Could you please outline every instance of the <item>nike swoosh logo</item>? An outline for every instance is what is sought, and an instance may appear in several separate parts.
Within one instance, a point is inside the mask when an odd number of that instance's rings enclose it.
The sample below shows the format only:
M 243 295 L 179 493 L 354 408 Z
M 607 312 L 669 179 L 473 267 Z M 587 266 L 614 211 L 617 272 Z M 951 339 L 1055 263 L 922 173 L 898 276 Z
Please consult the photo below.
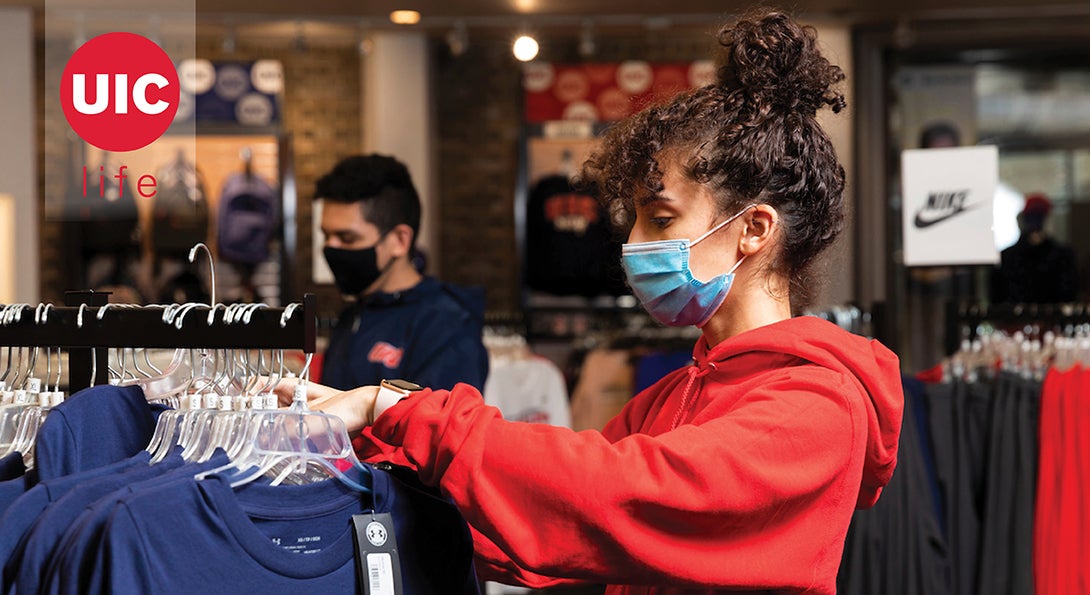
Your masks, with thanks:
M 914 220 L 914 226 L 919 229 L 923 229 L 945 221 L 953 217 L 984 204 L 979 202 L 974 204 L 960 207 L 956 210 L 944 214 L 934 219 L 928 219 L 923 217 L 925 209 L 918 211 Z

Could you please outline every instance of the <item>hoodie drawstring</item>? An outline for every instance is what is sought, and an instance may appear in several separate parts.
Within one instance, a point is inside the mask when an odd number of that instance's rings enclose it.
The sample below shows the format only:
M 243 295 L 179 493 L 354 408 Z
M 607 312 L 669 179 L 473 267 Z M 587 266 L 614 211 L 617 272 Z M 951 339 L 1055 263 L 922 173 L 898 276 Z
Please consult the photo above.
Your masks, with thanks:
M 688 373 L 689 378 L 684 389 L 681 402 L 673 419 L 670 429 L 673 430 L 679 425 L 683 413 L 687 407 L 691 390 L 696 379 L 705 376 L 716 369 L 715 362 L 706 362 L 707 367 L 703 368 L 698 365 L 694 365 L 689 368 Z

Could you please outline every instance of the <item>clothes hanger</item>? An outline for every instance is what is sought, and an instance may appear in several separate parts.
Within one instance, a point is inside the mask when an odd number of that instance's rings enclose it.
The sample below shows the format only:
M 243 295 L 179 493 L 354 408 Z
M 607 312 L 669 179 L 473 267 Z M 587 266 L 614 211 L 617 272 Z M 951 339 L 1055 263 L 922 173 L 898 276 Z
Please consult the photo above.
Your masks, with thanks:
M 9 357 L 8 366 L 3 378 L 6 382 L 6 388 L 0 396 L 0 404 L 12 404 L 18 395 L 18 391 L 23 387 L 30 373 L 20 378 L 22 368 L 24 347 L 18 347 L 16 351 L 17 355 L 16 365 L 13 371 L 11 367 L 11 346 L 9 346 Z M 5 326 L 14 322 L 20 322 L 24 308 L 30 308 L 30 304 L 11 304 L 4 307 L 0 315 L 0 324 Z M 9 371 L 15 372 L 7 381 Z
M 64 399 L 62 393 L 49 391 L 48 383 L 52 367 L 51 348 L 46 348 L 46 371 L 44 391 L 41 379 L 33 376 L 40 348 L 35 346 L 28 360 L 27 374 L 24 378 L 19 391 L 23 396 L 16 396 L 16 403 L 4 410 L 8 415 L 7 419 L 0 423 L 0 429 L 6 432 L 14 425 L 14 434 L 9 442 L 0 439 L 6 446 L 3 456 L 16 452 L 22 453 L 25 465 L 29 467 L 33 466 L 33 449 L 36 435 L 50 408 Z M 35 311 L 35 324 L 44 324 L 47 320 L 50 305 L 40 304 Z M 58 348 L 58 377 L 57 384 L 59 384 L 60 354 Z
M 233 387 L 241 387 L 244 383 L 239 380 L 231 380 L 228 384 L 218 379 L 224 376 L 230 378 L 240 372 L 233 355 L 222 358 L 223 373 L 216 375 L 220 364 L 216 362 L 209 373 L 208 351 L 203 351 L 199 367 L 190 360 L 190 375 L 186 380 L 182 391 L 186 396 L 177 409 L 161 413 L 147 449 L 151 454 L 151 463 L 161 462 L 173 451 L 176 445 L 183 447 L 183 457 L 187 460 L 198 460 L 203 457 L 210 457 L 214 449 L 210 452 L 201 446 L 208 441 L 204 434 L 211 429 L 213 420 L 218 411 L 225 407 L 234 408 L 235 399 L 241 400 L 242 393 L 234 394 Z M 224 324 L 230 324 L 251 320 L 245 313 L 253 304 L 234 304 L 224 307 Z M 169 322 L 179 329 L 183 328 L 185 316 L 194 308 L 183 305 L 173 311 Z M 207 320 L 209 326 L 213 325 L 216 307 L 212 307 Z M 196 384 L 197 390 L 189 394 Z
M 183 448 L 183 458 L 187 461 L 195 460 L 198 454 L 203 451 L 215 418 L 223 407 L 233 407 L 235 396 L 230 390 L 226 390 L 216 385 L 215 381 L 220 363 L 218 358 L 212 358 L 213 369 L 210 373 L 202 366 L 200 381 L 204 383 L 193 391 L 200 396 L 199 407 L 183 414 L 178 435 L 177 444 Z M 202 352 L 206 363 L 208 362 L 207 352 Z
M 16 349 L 16 358 L 14 370 L 9 368 L 12 373 L 7 388 L 0 397 L 0 456 L 6 456 L 14 451 L 15 441 L 20 435 L 20 424 L 23 411 L 32 405 L 26 388 L 32 372 L 33 367 L 30 363 L 31 358 L 28 354 L 27 361 L 28 365 L 26 375 L 22 372 L 24 346 Z M 19 322 L 24 308 L 29 308 L 29 304 L 13 304 L 5 307 L 0 315 L 0 324 L 5 326 L 14 322 Z M 40 384 L 32 383 L 31 388 L 40 390 Z
M 201 462 L 209 460 L 217 448 L 223 448 L 232 460 L 236 460 L 245 449 L 246 425 L 249 421 L 250 409 L 276 409 L 278 402 L 277 398 L 271 391 L 285 375 L 283 349 L 270 356 L 271 361 L 267 375 L 263 369 L 258 371 L 257 377 L 267 377 L 267 382 L 257 390 L 257 402 L 250 400 L 251 408 L 247 409 L 245 398 L 239 397 L 239 406 L 233 410 L 222 412 L 214 421 L 215 427 L 204 452 L 197 456 Z M 283 329 L 300 304 L 290 303 L 281 315 L 280 325 Z M 271 373 L 274 363 L 277 368 L 275 376 Z M 235 360 L 233 353 L 231 362 L 240 363 L 241 359 Z M 222 406 L 221 410 L 230 409 Z M 260 367 L 262 358 L 259 358 Z M 264 402 L 260 399 L 264 396 Z
M 145 450 L 151 454 L 151 463 L 161 462 L 173 451 L 187 422 L 187 416 L 192 416 L 201 406 L 202 394 L 190 394 L 189 390 L 193 385 L 198 372 L 198 367 L 194 365 L 193 350 L 177 349 L 172 362 L 164 372 L 163 386 L 166 390 L 165 394 L 179 397 L 178 407 L 160 413 L 148 445 Z M 164 322 L 174 325 L 179 330 L 183 327 L 185 315 L 194 309 L 185 307 L 191 304 L 185 304 L 175 308 L 168 305 L 168 311 L 164 313 Z M 207 375 L 207 366 L 202 375 Z M 202 357 L 202 364 L 208 363 Z M 150 396 L 145 388 L 146 395 Z
M 300 380 L 294 391 L 292 404 L 289 408 L 255 413 L 248 419 L 243 451 L 234 457 L 230 464 L 196 475 L 199 480 L 214 474 L 223 474 L 231 483 L 231 487 L 239 487 L 280 469 L 272 484 L 279 484 L 291 473 L 299 473 L 309 468 L 320 469 L 324 474 L 323 479 L 335 478 L 352 488 L 369 494 L 371 471 L 356 456 L 343 421 L 337 416 L 309 410 L 306 403 L 306 391 L 313 354 L 308 352 Z M 338 465 L 347 465 L 362 481 L 347 475 Z
M 177 349 L 171 362 L 157 377 L 136 382 L 143 389 L 148 400 L 171 400 L 179 397 L 189 386 L 193 377 L 192 367 L 186 365 L 186 350 Z M 207 255 L 211 279 L 210 286 L 210 304 L 193 302 L 160 306 L 164 309 L 163 320 L 165 324 L 173 324 L 180 331 L 187 313 L 199 307 L 209 308 L 209 322 L 210 326 L 216 310 L 223 306 L 216 303 L 215 265 L 210 249 L 203 243 L 197 243 L 191 249 L 188 255 L 189 262 L 194 263 L 198 253 L 202 250 Z
M 47 368 L 45 390 L 35 392 L 36 401 L 22 412 L 19 419 L 19 427 L 10 452 L 22 452 L 25 467 L 29 469 L 34 467 L 35 443 L 37 434 L 52 408 L 64 401 L 64 396 L 61 391 L 48 391 L 48 383 L 51 365 L 50 351 L 47 347 L 46 357 L 47 361 Z M 57 386 L 59 389 L 60 368 L 61 364 L 59 347 L 56 351 L 58 369 Z
M 252 410 L 275 409 L 277 401 L 271 390 L 279 381 L 283 373 L 282 357 L 279 375 L 273 376 L 270 368 L 266 368 L 263 350 L 258 350 L 258 360 L 256 370 L 251 364 L 251 351 L 245 350 L 241 353 L 231 352 L 230 360 L 226 359 L 222 376 L 226 383 L 224 395 L 219 402 L 203 404 L 207 409 L 186 418 L 186 432 L 182 433 L 178 443 L 184 447 L 183 457 L 187 460 L 206 461 L 212 456 L 217 448 L 229 448 L 237 440 L 246 421 L 246 414 Z M 249 304 L 235 304 L 225 308 L 224 324 L 250 324 L 254 312 L 269 306 L 261 303 Z M 294 308 L 289 305 L 281 319 L 281 327 L 285 326 Z M 213 379 L 213 384 L 220 385 L 221 381 Z M 213 321 L 210 315 L 209 324 Z M 245 415 L 234 415 L 240 412 Z
M 10 374 L 11 369 L 12 351 L 12 346 L 8 345 L 7 348 L 7 361 L 4 372 L 0 377 L 0 391 L 6 390 L 7 386 L 6 381 Z
M 187 450 L 183 455 L 186 460 L 205 461 L 211 458 L 218 448 L 226 450 L 239 448 L 236 443 L 244 433 L 247 420 L 251 413 L 276 408 L 276 397 L 267 390 L 278 383 L 282 373 L 282 363 L 280 372 L 274 376 L 271 366 L 276 355 L 270 355 L 270 367 L 266 367 L 263 350 L 259 350 L 257 369 L 249 368 L 249 362 L 239 362 L 246 366 L 245 373 L 249 375 L 243 381 L 243 390 L 238 394 L 221 398 L 218 407 L 213 407 L 193 420 L 194 433 L 183 443 Z M 248 359 L 249 352 L 245 352 Z

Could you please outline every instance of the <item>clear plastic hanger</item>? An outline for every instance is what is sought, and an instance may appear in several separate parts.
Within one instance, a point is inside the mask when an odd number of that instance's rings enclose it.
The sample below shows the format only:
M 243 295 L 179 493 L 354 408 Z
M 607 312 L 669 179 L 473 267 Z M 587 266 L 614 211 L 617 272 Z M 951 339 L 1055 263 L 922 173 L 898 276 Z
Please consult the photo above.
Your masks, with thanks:
M 215 385 L 216 372 L 220 362 L 212 357 L 210 372 L 206 366 L 210 358 L 206 350 L 202 354 L 205 364 L 200 368 L 201 376 L 194 380 L 195 389 L 193 392 L 198 395 L 197 408 L 184 413 L 179 425 L 176 443 L 183 448 L 183 458 L 188 461 L 194 460 L 207 440 L 206 436 L 211 430 L 214 418 L 218 415 L 222 407 L 232 407 L 236 396 Z
M 25 464 L 29 467 L 33 465 L 33 447 L 37 432 L 51 407 L 63 401 L 63 392 L 49 390 L 48 384 L 52 369 L 51 348 L 46 347 L 46 374 L 44 388 L 42 380 L 33 376 L 40 348 L 35 346 L 28 360 L 27 373 L 17 391 L 12 405 L 0 408 L 0 449 L 3 449 L 3 456 L 17 452 L 22 452 Z M 35 324 L 43 324 L 47 321 L 50 305 L 40 303 L 35 312 Z M 60 349 L 57 353 L 58 374 L 56 384 L 59 390 L 60 366 Z
M 274 354 L 270 355 L 270 366 L 266 367 L 263 351 L 259 351 L 257 368 L 249 368 L 249 362 L 236 362 L 245 366 L 242 391 L 222 397 L 217 408 L 201 413 L 193 422 L 193 432 L 184 442 L 187 451 L 182 455 L 188 460 L 208 461 L 219 447 L 227 451 L 238 451 L 249 417 L 256 412 L 276 408 L 276 398 L 267 390 L 278 382 L 283 373 L 282 364 L 279 373 L 273 375 L 272 368 L 277 358 Z M 263 383 L 260 378 L 268 378 Z
M 211 432 L 214 418 L 221 412 L 246 409 L 250 398 L 240 390 L 249 382 L 245 378 L 244 368 L 233 350 L 225 350 L 221 353 L 202 350 L 198 364 L 190 356 L 189 373 L 181 388 L 182 398 L 178 409 L 161 413 L 147 449 L 153 463 L 162 462 L 177 446 L 182 446 L 185 460 L 200 460 L 214 453 L 203 446 L 209 441 L 206 434 Z M 224 324 L 249 323 L 250 317 L 245 314 L 257 308 L 252 304 L 234 304 L 230 306 L 217 305 L 211 308 L 207 319 L 210 327 L 213 323 L 216 310 L 224 308 Z M 164 319 L 181 329 L 186 315 L 198 305 L 187 304 L 172 309 Z
M 362 464 L 356 456 L 343 421 L 337 416 L 309 410 L 306 403 L 306 391 L 313 354 L 307 354 L 300 382 L 295 388 L 292 405 L 288 408 L 254 413 L 248 420 L 242 451 L 231 458 L 233 463 L 196 475 L 199 480 L 214 474 L 227 474 L 232 487 L 239 487 L 274 472 L 273 486 L 281 483 L 290 475 L 305 475 L 312 470 L 322 470 L 322 479 L 334 478 L 361 492 L 370 492 L 370 469 Z M 341 465 L 356 472 L 352 478 L 342 470 Z
M 224 384 L 229 388 L 217 403 L 204 403 L 208 411 L 202 411 L 186 419 L 189 423 L 179 442 L 185 449 L 183 455 L 186 460 L 207 461 L 219 447 L 235 452 L 241 451 L 240 442 L 251 412 L 276 408 L 277 401 L 271 390 L 283 377 L 283 358 L 281 353 L 278 374 L 272 374 L 272 366 L 277 360 L 275 354 L 270 354 L 270 366 L 266 367 L 264 350 L 258 350 L 257 367 L 251 366 L 251 351 L 245 350 L 240 353 L 232 351 L 225 359 L 223 374 L 212 382 L 217 385 Z M 264 304 L 239 304 L 226 307 L 224 323 L 249 325 L 254 311 L 268 307 Z M 281 318 L 281 327 L 285 326 L 295 308 L 289 304 Z
M 158 386 L 166 391 L 159 393 L 148 393 L 149 388 L 145 388 L 145 393 L 149 400 L 167 395 L 179 398 L 178 407 L 160 413 L 152 436 L 145 450 L 151 454 L 151 463 L 158 463 L 165 459 L 179 442 L 180 433 L 185 426 L 187 416 L 193 415 L 201 406 L 202 394 L 189 394 L 199 372 L 202 376 L 214 375 L 216 371 L 207 372 L 209 363 L 204 355 L 201 359 L 201 367 L 194 364 L 193 350 L 177 349 L 172 362 L 163 373 L 152 382 L 163 382 Z M 187 308 L 190 304 L 168 306 L 163 318 L 165 323 L 174 325 L 179 329 L 183 327 L 185 315 L 194 308 Z
M 140 387 L 149 401 L 164 401 L 176 407 L 182 394 L 188 386 L 193 374 L 190 355 L 186 349 L 176 349 L 172 359 L 165 369 L 161 370 L 151 363 L 148 349 L 144 349 L 143 357 L 146 364 L 156 374 L 120 383 L 124 385 L 136 385 Z M 196 306 L 207 306 L 203 304 L 188 303 L 180 305 L 157 306 L 164 309 L 162 320 L 166 324 L 171 324 L 180 329 L 184 315 Z M 99 310 L 100 319 L 105 310 Z
M 190 386 L 194 377 L 192 367 L 186 364 L 186 350 L 177 349 L 169 366 L 154 377 L 134 382 L 141 387 L 149 401 L 170 401 L 175 404 Z M 198 252 L 203 251 L 207 255 L 211 277 L 210 288 L 210 304 L 192 302 L 162 306 L 164 310 L 163 319 L 164 323 L 173 325 L 180 330 L 186 315 L 195 308 L 209 308 L 209 324 L 210 326 L 216 311 L 224 305 L 216 303 L 216 281 L 214 259 L 210 250 L 204 243 L 197 243 L 191 249 L 188 255 L 189 263 L 195 263 Z M 145 360 L 151 369 L 157 369 L 147 358 L 147 353 L 145 349 Z M 100 310 L 100 317 L 104 311 Z
M 13 451 L 12 447 L 18 435 L 22 412 L 31 405 L 26 386 L 31 375 L 32 366 L 30 366 L 28 357 L 28 370 L 26 374 L 22 373 L 24 348 L 19 346 L 16 350 L 15 367 L 11 368 L 9 359 L 9 365 L 5 373 L 5 378 L 10 378 L 5 389 L 0 392 L 0 456 L 5 456 Z M 30 307 L 25 304 L 13 304 L 4 307 L 0 314 L 0 325 L 6 325 L 20 321 L 24 307 Z M 11 377 L 6 375 L 11 371 Z
M 19 433 L 20 422 L 23 411 L 31 406 L 30 395 L 19 380 L 19 376 L 22 372 L 23 359 L 22 354 L 24 348 L 19 348 L 11 388 L 5 392 L 3 396 L 5 403 L 0 409 L 0 456 L 5 456 L 13 452 L 13 446 Z
M 48 391 L 48 380 L 50 375 L 51 365 L 50 349 L 46 348 L 47 368 L 44 389 L 36 392 L 31 391 L 32 405 L 22 411 L 16 436 L 9 451 L 22 453 L 25 466 L 30 469 L 34 466 L 34 445 L 39 430 L 52 408 L 64 401 L 64 395 L 60 390 Z M 58 374 L 56 386 L 59 390 L 60 350 L 56 349 L 57 357 Z M 38 388 L 35 381 L 33 388 Z
M 6 382 L 9 376 L 11 371 L 12 353 L 12 346 L 8 345 L 7 348 L 7 361 L 4 372 L 0 377 L 0 391 L 7 389 L 7 384 Z

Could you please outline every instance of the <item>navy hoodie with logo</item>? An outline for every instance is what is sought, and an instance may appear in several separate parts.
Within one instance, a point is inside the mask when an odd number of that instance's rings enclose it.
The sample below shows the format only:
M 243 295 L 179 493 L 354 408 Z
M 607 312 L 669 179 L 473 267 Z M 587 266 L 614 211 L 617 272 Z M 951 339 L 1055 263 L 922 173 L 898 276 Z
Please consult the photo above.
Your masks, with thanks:
M 461 381 L 482 390 L 488 371 L 488 356 L 482 342 L 484 291 L 480 288 L 465 288 L 444 283 L 426 276 L 419 284 L 404 292 L 372 294 L 346 309 L 333 330 L 324 361 L 321 383 L 343 390 L 366 385 L 376 385 L 383 379 L 402 378 L 433 389 L 449 389 Z

